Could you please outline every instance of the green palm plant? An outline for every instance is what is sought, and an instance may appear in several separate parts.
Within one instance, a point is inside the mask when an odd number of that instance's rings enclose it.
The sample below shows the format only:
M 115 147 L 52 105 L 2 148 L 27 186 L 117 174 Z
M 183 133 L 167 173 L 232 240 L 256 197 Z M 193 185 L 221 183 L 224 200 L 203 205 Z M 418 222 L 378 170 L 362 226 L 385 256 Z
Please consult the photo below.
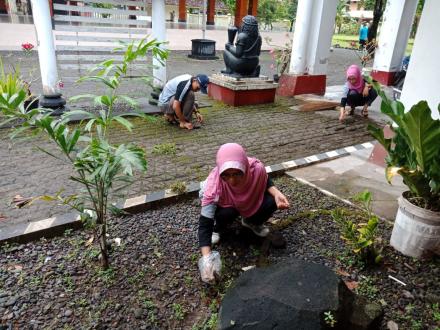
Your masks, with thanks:
M 35 200 L 55 201 L 68 206 L 78 211 L 83 221 L 93 229 L 100 247 L 101 266 L 106 270 L 109 266 L 109 257 L 106 238 L 107 230 L 107 218 L 112 206 L 109 200 L 110 193 L 123 189 L 131 184 L 134 171 L 147 171 L 146 153 L 142 148 L 133 144 L 111 145 L 108 140 L 112 123 L 119 123 L 128 130 L 132 130 L 133 124 L 121 115 L 114 115 L 114 109 L 118 102 L 125 102 L 133 106 L 137 105 L 130 97 L 119 94 L 118 89 L 122 80 L 126 77 L 130 64 L 139 57 L 144 57 L 150 54 L 160 60 L 166 59 L 168 52 L 161 48 L 162 44 L 154 39 L 149 41 L 145 38 L 136 44 L 132 43 L 124 46 L 124 56 L 121 64 L 114 64 L 114 60 L 109 60 L 102 63 L 95 68 L 96 74 L 84 77 L 79 80 L 93 80 L 101 82 L 108 87 L 106 94 L 102 95 L 82 95 L 75 98 L 89 98 L 102 107 L 97 115 L 84 111 L 73 111 L 59 118 L 53 117 L 46 111 L 41 109 L 23 114 L 25 122 L 18 130 L 20 134 L 24 129 L 34 128 L 34 132 L 44 133 L 57 147 L 58 153 L 39 148 L 44 152 L 71 165 L 75 173 L 69 179 L 81 184 L 83 189 L 76 194 L 65 196 L 60 192 L 54 195 L 37 196 L 22 205 L 31 205 Z M 73 126 L 68 124 L 68 120 L 79 113 L 88 120 L 87 124 Z M 16 110 L 8 115 L 17 118 L 21 112 Z M 17 136 L 17 131 L 12 136 Z
M 5 119 L 0 123 L 0 127 L 18 118 L 27 118 L 25 102 L 29 97 L 27 84 L 22 79 L 20 75 L 20 68 L 18 67 L 14 68 L 14 72 L 6 73 L 2 59 L 0 58 L 0 113 Z M 36 114 L 35 110 L 32 114 Z

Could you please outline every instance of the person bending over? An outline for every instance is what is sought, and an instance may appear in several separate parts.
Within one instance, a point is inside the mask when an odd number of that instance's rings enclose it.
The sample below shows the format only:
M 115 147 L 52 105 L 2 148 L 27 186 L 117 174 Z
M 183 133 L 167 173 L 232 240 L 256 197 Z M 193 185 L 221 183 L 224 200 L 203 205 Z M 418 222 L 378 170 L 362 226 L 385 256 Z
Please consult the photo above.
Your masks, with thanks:
M 211 247 L 219 242 L 220 237 L 226 226 L 234 221 L 237 217 L 241 216 L 241 224 L 245 227 L 250 228 L 257 236 L 264 237 L 269 234 L 269 230 L 264 224 L 277 209 L 285 209 L 289 207 L 289 203 L 287 199 L 273 184 L 266 172 L 265 167 L 258 159 L 247 157 L 246 153 L 241 145 L 234 143 L 226 143 L 219 148 L 216 158 L 216 166 L 210 173 L 203 185 L 201 192 L 201 214 L 199 219 L 198 238 L 202 256 L 208 262 L 202 262 L 201 275 L 203 281 L 208 282 L 214 280 L 209 261 L 211 253 Z
M 200 90 L 203 94 L 207 94 L 207 90 L 209 82 L 209 78 L 205 74 L 200 74 L 196 76 L 185 74 L 174 78 L 166 83 L 159 97 L 159 106 L 165 117 L 168 122 L 174 124 L 179 124 L 180 128 L 193 129 L 192 118 L 193 114 L 195 114 L 198 122 L 203 123 L 203 118 L 198 109 L 194 93 Z

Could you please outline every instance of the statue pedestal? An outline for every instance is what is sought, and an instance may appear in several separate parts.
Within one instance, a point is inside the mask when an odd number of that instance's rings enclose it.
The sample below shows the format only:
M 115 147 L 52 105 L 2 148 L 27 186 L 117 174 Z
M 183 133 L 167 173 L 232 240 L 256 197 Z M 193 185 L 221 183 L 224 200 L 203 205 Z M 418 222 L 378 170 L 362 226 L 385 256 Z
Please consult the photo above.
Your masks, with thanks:
M 269 79 L 268 77 L 262 76 L 255 78 L 237 78 L 222 74 L 215 74 L 208 78 L 210 82 L 208 90 L 208 95 L 214 99 L 233 106 L 240 106 L 257 104 L 272 103 L 274 102 L 276 91 L 278 84 Z
M 302 94 L 313 94 L 324 95 L 326 87 L 326 75 L 302 75 L 282 74 L 279 80 L 279 87 L 276 93 L 281 96 L 285 96 L 289 97 Z

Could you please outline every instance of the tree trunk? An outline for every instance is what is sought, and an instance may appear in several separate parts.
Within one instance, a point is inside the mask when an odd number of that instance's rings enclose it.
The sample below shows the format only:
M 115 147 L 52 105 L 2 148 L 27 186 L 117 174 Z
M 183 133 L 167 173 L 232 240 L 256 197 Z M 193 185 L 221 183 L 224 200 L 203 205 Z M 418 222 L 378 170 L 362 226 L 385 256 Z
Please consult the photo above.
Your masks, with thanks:
M 108 251 L 106 239 L 106 224 L 105 219 L 101 219 L 97 218 L 98 229 L 99 241 L 101 256 L 101 265 L 104 270 L 106 270 L 109 268 L 109 264 Z
M 386 0 L 375 0 L 375 2 L 373 12 L 373 19 L 372 23 L 369 28 L 368 33 L 368 41 L 370 42 L 374 39 L 376 39 L 377 35 L 378 26 L 383 14 L 384 8 L 385 3 L 386 5 Z

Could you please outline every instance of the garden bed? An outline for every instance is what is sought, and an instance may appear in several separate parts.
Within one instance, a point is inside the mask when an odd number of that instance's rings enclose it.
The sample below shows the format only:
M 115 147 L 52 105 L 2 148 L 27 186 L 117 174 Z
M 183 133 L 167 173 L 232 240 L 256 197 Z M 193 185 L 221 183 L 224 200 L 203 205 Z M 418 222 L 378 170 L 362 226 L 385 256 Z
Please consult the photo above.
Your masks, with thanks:
M 314 189 L 284 177 L 274 180 L 278 187 L 289 196 L 292 205 L 289 210 L 275 213 L 272 227 L 281 231 L 287 241 L 287 248 L 276 250 L 238 225 L 232 227 L 228 235 L 217 248 L 222 257 L 224 269 L 222 283 L 213 287 L 200 282 L 196 263 L 199 257 L 197 246 L 197 228 L 200 202 L 196 199 L 183 200 L 177 204 L 135 215 L 115 218 L 110 220 L 109 239 L 112 243 L 111 269 L 103 272 L 99 266 L 97 246 L 90 241 L 91 232 L 87 230 L 69 231 L 62 237 L 46 239 L 23 245 L 5 245 L 1 247 L 0 274 L 0 324 L 14 328 L 57 329 L 119 328 L 124 329 L 214 329 L 221 298 L 227 288 L 246 266 L 262 266 L 295 257 L 327 265 L 340 275 L 355 291 L 384 306 L 385 314 L 382 329 L 390 321 L 396 322 L 400 329 L 437 329 L 440 325 L 440 290 L 438 283 L 440 272 L 440 260 L 423 262 L 404 257 L 387 245 L 383 250 L 384 260 L 380 267 L 362 269 L 340 239 L 340 234 L 328 211 L 346 205 Z M 381 223 L 379 231 L 385 243 L 389 240 L 391 224 Z M 401 280 L 406 287 L 391 279 L 389 275 Z

